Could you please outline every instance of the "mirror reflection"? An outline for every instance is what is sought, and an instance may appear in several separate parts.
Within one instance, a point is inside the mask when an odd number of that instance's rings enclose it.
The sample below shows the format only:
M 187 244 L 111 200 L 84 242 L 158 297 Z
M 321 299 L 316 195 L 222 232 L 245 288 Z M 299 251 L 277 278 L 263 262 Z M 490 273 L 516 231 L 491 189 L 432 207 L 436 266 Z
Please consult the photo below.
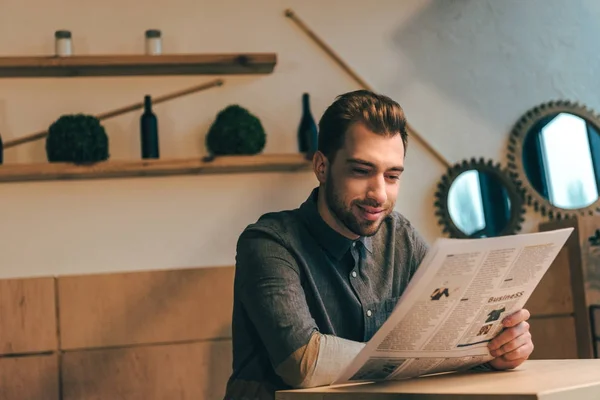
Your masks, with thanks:
M 597 127 L 586 120 L 577 115 L 565 112 L 558 112 L 546 116 L 531 127 L 524 139 L 522 159 L 525 173 L 534 189 L 554 206 L 565 209 L 577 209 L 589 206 L 598 200 L 600 188 L 600 134 Z
M 486 171 L 472 169 L 461 173 L 452 183 L 449 189 L 447 204 L 449 215 L 456 227 L 468 237 L 476 238 L 497 236 L 508 226 L 511 216 L 511 204 L 507 189 L 501 179 L 496 175 Z

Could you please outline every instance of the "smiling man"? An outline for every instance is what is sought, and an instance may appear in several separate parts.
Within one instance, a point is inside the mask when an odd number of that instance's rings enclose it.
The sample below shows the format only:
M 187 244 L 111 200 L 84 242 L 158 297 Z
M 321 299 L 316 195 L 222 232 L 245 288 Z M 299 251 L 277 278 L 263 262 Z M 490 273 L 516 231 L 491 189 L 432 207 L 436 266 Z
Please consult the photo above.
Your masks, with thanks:
M 427 245 L 409 221 L 394 209 L 403 171 L 407 144 L 406 122 L 402 107 L 388 97 L 360 90 L 340 95 L 325 112 L 320 121 L 318 150 L 313 157 L 313 170 L 320 184 L 297 209 L 265 214 L 243 231 L 237 245 L 233 319 L 233 372 L 227 385 L 226 399 L 273 399 L 275 390 L 329 385 L 341 370 L 350 362 L 387 319 L 427 252 Z M 490 350 L 495 359 L 488 363 L 488 369 L 514 368 L 528 358 L 533 349 L 527 322 L 529 312 L 522 310 L 504 319 L 505 330 L 490 343 Z

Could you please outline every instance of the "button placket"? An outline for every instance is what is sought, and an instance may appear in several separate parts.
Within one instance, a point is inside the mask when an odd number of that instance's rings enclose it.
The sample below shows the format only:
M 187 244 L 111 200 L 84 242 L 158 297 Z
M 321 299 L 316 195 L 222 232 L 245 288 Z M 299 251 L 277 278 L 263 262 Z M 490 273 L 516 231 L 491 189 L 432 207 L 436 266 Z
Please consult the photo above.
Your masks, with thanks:
M 357 246 L 357 242 L 355 240 L 352 245 L 350 252 L 354 260 L 354 266 L 351 272 L 351 276 L 356 279 L 357 275 L 356 269 L 358 268 L 359 264 L 359 258 L 360 260 L 359 254 L 359 250 Z

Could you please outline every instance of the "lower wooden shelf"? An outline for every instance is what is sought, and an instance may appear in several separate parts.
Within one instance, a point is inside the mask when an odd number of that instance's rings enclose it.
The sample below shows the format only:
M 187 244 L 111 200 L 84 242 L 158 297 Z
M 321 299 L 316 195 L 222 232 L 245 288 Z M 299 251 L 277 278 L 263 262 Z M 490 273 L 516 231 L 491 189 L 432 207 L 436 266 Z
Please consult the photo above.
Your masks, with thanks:
M 216 157 L 212 160 L 206 161 L 202 158 L 143 160 L 126 161 L 110 160 L 88 165 L 75 165 L 71 163 L 56 163 L 8 164 L 0 165 L 0 182 L 8 182 L 89 179 L 131 177 L 182 175 L 264 172 L 289 172 L 309 170 L 311 164 L 303 154 L 263 154 L 247 156 L 226 156 Z

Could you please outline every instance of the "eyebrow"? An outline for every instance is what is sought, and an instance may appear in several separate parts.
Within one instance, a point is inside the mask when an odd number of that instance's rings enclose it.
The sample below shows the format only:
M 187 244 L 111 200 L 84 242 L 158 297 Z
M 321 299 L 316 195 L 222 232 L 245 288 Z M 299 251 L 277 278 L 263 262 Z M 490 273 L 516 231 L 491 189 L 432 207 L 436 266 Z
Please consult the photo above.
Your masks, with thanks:
M 355 158 L 349 158 L 345 161 L 349 164 L 359 164 L 373 168 L 376 168 L 375 164 L 372 163 L 361 159 Z M 404 167 L 402 166 L 395 166 L 389 169 L 389 170 L 402 172 L 404 171 Z

